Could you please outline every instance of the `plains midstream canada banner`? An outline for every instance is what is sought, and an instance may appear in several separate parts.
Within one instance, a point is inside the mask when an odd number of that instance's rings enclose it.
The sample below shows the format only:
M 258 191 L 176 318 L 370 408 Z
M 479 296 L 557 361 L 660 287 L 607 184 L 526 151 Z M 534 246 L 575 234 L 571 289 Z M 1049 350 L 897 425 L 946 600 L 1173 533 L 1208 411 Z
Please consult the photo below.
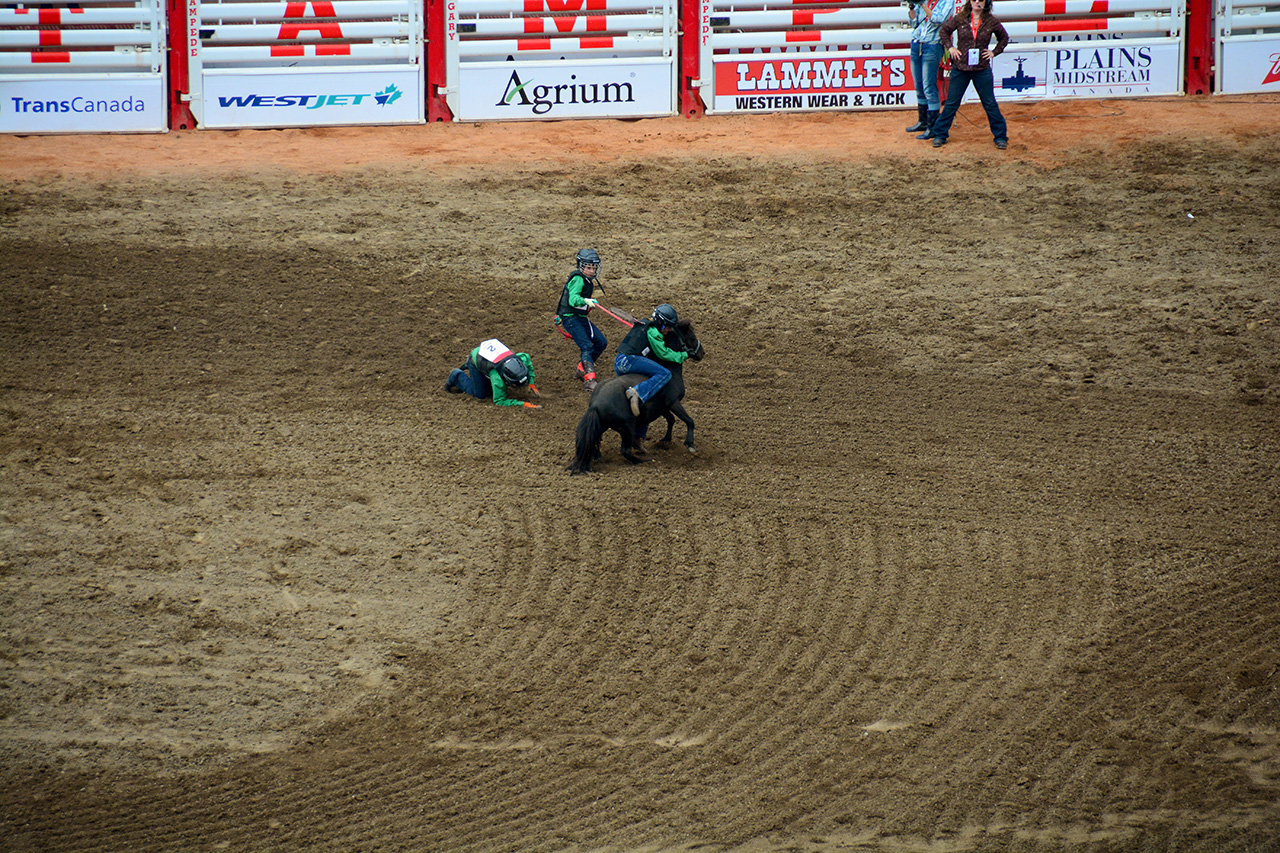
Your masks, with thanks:
M 162 132 L 167 129 L 167 96 L 162 75 L 61 75 L 56 79 L 9 76 L 0 77 L 0 133 Z
M 1156 43 L 1126 40 L 1106 42 L 1092 42 L 1079 45 L 1060 44 L 1026 45 L 1010 44 L 992 65 L 997 99 L 1038 98 L 1059 99 L 1076 97 L 1091 98 L 1179 94 L 1182 88 L 1183 71 L 1180 44 L 1166 40 Z M 965 100 L 977 100 L 972 87 Z

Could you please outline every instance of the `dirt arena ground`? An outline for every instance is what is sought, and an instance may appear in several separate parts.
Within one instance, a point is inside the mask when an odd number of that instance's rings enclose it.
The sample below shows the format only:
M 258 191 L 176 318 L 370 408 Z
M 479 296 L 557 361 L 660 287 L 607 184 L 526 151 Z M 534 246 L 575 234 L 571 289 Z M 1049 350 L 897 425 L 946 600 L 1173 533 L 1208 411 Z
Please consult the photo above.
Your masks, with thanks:
M 1010 104 L 1011 149 L 997 153 L 974 105 L 940 151 L 905 135 L 906 113 L 0 139 L 0 849 L 16 851 L 929 851 L 1277 851 L 1280 840 L 1280 103 L 1260 97 Z M 611 433 L 597 474 L 571 478 L 565 471 L 586 398 L 571 374 L 576 358 L 549 320 L 575 250 L 600 249 L 607 302 L 640 314 L 667 300 L 696 324 L 708 357 L 685 370 L 700 453 L 654 445 L 643 466 L 626 465 Z M 503 409 L 443 393 L 443 378 L 482 338 L 495 335 L 534 357 L 544 408 Z M 599 318 L 614 345 L 625 329 Z

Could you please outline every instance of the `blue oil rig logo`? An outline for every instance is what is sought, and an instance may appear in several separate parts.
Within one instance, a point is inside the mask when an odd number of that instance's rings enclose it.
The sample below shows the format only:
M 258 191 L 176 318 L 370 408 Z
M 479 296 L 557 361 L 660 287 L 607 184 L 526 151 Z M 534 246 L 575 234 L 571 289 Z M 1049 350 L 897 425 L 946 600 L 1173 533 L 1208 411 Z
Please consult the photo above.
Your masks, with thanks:
M 1026 60 L 1026 57 L 1020 57 L 1015 59 L 1017 63 L 1018 67 L 1017 73 L 1012 76 L 1002 78 L 1001 84 L 1003 89 L 1018 92 L 1035 88 L 1037 81 L 1035 77 L 1026 75 L 1023 71 L 1023 64 Z

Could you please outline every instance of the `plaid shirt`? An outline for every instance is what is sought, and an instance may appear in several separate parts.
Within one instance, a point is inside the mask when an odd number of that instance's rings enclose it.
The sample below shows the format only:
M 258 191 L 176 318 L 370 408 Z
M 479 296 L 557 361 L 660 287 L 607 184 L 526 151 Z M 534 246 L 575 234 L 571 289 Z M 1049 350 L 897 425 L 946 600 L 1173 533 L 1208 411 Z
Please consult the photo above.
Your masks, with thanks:
M 912 28 L 912 41 L 921 44 L 940 44 L 938 28 L 949 19 L 954 8 L 954 0 L 926 0 L 923 4 L 912 2 L 909 8 L 908 21 Z
M 1002 53 L 1009 40 L 1006 30 L 997 17 L 989 14 L 981 21 L 976 38 L 973 32 L 969 12 L 963 10 L 942 25 L 939 31 L 940 39 L 944 49 L 949 50 L 952 44 L 952 32 L 956 34 L 956 44 L 961 54 L 961 59 L 952 61 L 953 67 L 967 71 L 983 70 L 989 67 L 989 61 L 983 57 L 975 67 L 967 64 L 968 50 L 975 47 L 983 49 L 989 45 L 992 35 L 996 36 L 996 45 L 992 50 L 993 56 Z

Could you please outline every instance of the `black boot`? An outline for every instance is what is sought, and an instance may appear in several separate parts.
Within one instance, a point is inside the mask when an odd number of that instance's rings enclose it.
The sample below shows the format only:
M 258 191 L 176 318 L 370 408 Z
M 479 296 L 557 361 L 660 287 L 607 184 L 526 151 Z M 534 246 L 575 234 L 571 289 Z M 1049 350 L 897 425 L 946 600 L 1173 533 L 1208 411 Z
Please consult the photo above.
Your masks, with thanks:
M 934 134 L 932 128 L 938 117 L 940 111 L 928 111 L 927 116 L 927 126 L 922 134 L 920 134 L 915 138 L 920 139 L 932 139 Z
M 918 105 L 918 119 L 917 123 L 906 128 L 906 132 L 912 133 L 928 129 L 932 122 L 926 122 L 927 116 L 927 105 Z

